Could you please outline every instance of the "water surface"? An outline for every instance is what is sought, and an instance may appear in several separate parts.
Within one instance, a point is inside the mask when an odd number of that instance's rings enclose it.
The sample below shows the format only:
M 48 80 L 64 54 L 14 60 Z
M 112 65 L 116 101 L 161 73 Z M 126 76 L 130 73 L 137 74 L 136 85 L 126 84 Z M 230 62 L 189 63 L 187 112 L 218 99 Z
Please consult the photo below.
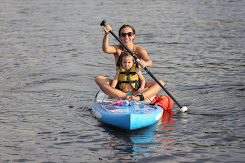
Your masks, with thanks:
M 0 162 L 104 162 L 116 162 L 120 161 L 131 162 L 227 162 L 244 161 L 245 135 L 244 117 L 245 65 L 245 34 L 245 1 L 219 0 L 205 0 L 201 1 L 189 0 L 184 2 L 179 0 L 127 1 L 93 1 L 37 0 L 33 1 L 21 0 L 2 0 L 0 8 L 0 143 Z M 136 30 L 136 36 L 135 43 L 144 47 L 155 64 L 149 69 L 157 78 L 165 81 L 166 87 L 181 104 L 187 106 L 190 110 L 185 114 L 179 113 L 177 105 L 172 108 L 176 115 L 170 116 L 167 111 L 159 123 L 144 129 L 131 132 L 127 132 L 103 125 L 94 118 L 91 113 L 91 102 L 98 88 L 93 79 L 98 75 L 102 75 L 112 78 L 115 72 L 114 59 L 112 55 L 106 54 L 100 49 L 104 32 L 99 25 L 104 18 L 110 23 L 116 33 L 122 24 L 132 24 Z M 110 44 L 117 44 L 116 40 L 110 35 Z M 143 73 L 147 80 L 152 80 L 145 72 Z

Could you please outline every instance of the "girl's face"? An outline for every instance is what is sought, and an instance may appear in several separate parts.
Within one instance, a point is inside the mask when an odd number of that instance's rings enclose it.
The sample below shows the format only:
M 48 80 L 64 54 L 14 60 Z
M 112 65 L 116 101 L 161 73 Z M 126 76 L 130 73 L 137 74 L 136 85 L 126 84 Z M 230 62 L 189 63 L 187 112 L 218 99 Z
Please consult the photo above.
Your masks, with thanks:
M 123 28 L 120 32 L 120 38 L 123 43 L 128 46 L 129 45 L 133 43 L 133 39 L 135 38 L 135 35 L 133 31 L 130 27 L 127 27 Z
M 132 56 L 125 56 L 127 57 L 123 57 L 122 60 L 122 67 L 127 70 L 128 70 L 133 66 L 134 62 L 134 61 Z

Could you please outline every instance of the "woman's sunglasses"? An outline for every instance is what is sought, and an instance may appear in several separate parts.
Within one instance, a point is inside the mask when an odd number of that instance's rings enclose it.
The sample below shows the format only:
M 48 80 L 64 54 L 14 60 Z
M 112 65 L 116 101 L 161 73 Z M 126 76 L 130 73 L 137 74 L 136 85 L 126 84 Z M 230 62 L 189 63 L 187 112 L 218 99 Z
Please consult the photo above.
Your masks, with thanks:
M 120 36 L 125 37 L 126 37 L 127 34 L 129 36 L 127 37 L 131 37 L 135 34 L 133 32 L 129 32 L 127 33 L 120 33 Z

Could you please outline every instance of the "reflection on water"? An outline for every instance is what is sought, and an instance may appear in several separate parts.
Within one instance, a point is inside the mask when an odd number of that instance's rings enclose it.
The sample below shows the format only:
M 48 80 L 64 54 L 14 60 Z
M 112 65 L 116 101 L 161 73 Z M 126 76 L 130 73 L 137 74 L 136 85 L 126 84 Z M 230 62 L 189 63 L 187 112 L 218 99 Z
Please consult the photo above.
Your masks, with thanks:
M 158 151 L 155 151 L 161 148 L 166 148 L 170 144 L 178 138 L 168 138 L 168 135 L 171 135 L 172 132 L 174 132 L 174 125 L 172 115 L 175 113 L 171 110 L 167 110 L 169 111 L 164 111 L 162 119 L 157 123 L 151 126 L 147 127 L 143 129 L 131 131 L 127 131 L 115 128 L 113 128 L 110 126 L 103 125 L 105 132 L 109 132 L 110 138 L 109 144 L 104 146 L 106 149 L 110 149 L 114 155 L 107 159 L 117 160 L 124 161 L 130 160 L 133 158 L 137 159 L 151 156 L 158 155 Z M 157 135 L 156 130 L 160 130 L 165 133 L 165 137 L 161 137 Z M 126 155 L 127 157 L 124 156 Z

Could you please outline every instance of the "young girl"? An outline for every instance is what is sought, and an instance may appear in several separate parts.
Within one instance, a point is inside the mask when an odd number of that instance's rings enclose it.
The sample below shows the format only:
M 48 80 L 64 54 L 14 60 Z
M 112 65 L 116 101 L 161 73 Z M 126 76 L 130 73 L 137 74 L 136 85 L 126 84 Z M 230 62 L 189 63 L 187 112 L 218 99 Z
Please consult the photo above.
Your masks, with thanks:
M 115 89 L 116 88 L 127 94 L 121 98 L 134 98 L 135 95 L 142 93 L 144 89 L 145 85 L 145 80 L 140 69 L 135 61 L 135 59 L 127 52 L 122 52 L 119 58 L 119 64 L 117 68 L 116 74 L 114 80 L 112 80 L 111 87 Z M 128 96 L 130 95 L 134 95 L 132 96 Z

